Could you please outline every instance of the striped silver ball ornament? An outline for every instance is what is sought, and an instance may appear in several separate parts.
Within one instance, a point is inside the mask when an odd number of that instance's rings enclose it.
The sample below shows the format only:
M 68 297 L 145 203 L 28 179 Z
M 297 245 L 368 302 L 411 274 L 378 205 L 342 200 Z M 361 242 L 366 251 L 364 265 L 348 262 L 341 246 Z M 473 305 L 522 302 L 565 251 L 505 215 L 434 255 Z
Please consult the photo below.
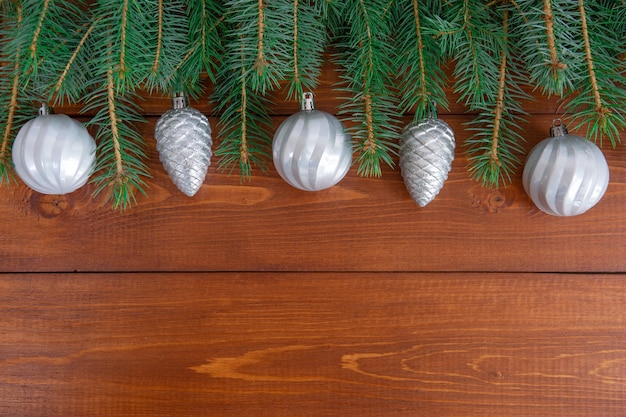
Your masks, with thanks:
M 186 96 L 179 94 L 173 98 L 173 108 L 164 113 L 156 123 L 155 130 L 156 147 L 163 166 L 172 181 L 181 192 L 190 197 L 196 194 L 201 187 L 207 174 L 212 154 L 212 145 L 211 128 L 207 117 L 197 110 L 188 106 Z
M 454 158 L 455 143 L 454 132 L 446 122 L 440 119 L 432 117 L 418 122 L 411 123 L 403 129 L 399 150 L 400 158 L 399 163 L 406 188 L 413 200 L 421 207 L 427 206 L 438 195 L 448 177 Z
M 279 127 L 274 135 L 272 147 L 274 165 L 280 176 L 289 184 L 298 189 L 308 191 L 318 191 L 334 186 L 344 178 L 350 167 L 352 160 L 351 138 L 340 121 L 331 114 L 315 109 L 312 93 L 304 93 L 302 103 L 301 111 L 288 117 Z
M 96 143 L 83 124 L 63 114 L 51 114 L 44 103 L 39 110 L 39 115 L 34 119 L 27 122 L 19 131 L 15 139 L 12 149 L 12 157 L 16 173 L 30 188 L 42 194 L 63 195 L 75 191 L 86 183 L 95 166 L 95 159 Z
M 545 213 L 556 216 L 574 216 L 582 214 L 597 204 L 604 195 L 609 183 L 609 168 L 606 160 L 602 152 L 594 143 L 580 136 L 569 134 L 560 120 L 556 119 L 553 123 L 551 130 L 551 137 L 543 140 L 532 149 L 528 155 L 523 172 L 523 185 L 526 192 L 536 206 Z

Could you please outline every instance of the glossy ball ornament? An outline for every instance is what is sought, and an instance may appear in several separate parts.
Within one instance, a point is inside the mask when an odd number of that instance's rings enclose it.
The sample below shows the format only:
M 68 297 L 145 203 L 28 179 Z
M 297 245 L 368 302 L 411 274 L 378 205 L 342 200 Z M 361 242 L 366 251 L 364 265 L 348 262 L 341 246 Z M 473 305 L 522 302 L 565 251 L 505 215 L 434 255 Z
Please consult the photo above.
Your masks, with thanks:
M 39 116 L 25 124 L 19 131 L 15 139 L 12 150 L 12 157 L 17 175 L 32 189 L 42 194 L 61 195 L 73 192 L 84 185 L 87 181 L 95 165 L 95 154 L 96 146 L 95 142 L 83 124 L 63 114 L 50 114 L 47 107 L 44 103 L 39 111 Z
M 288 117 L 278 128 L 273 138 L 273 162 L 280 176 L 289 184 L 296 188 L 307 191 L 318 191 L 334 186 L 344 178 L 350 167 L 352 160 L 351 138 L 340 121 L 331 114 L 315 109 L 312 93 L 304 93 L 302 103 L 301 111 Z
M 173 108 L 164 113 L 157 122 L 155 129 L 156 146 L 161 161 L 171 180 L 181 192 L 190 197 L 196 194 L 203 184 L 210 164 L 212 140 L 211 135 L 211 128 L 207 117 L 197 110 L 188 106 L 186 96 L 179 94 L 173 98 Z
M 595 144 L 582 137 L 569 134 L 561 121 L 557 119 L 553 123 L 551 130 L 551 137 L 543 140 L 530 151 L 523 172 L 523 185 L 526 192 L 538 208 L 548 214 L 556 216 L 574 216 L 584 213 L 598 203 L 603 196 L 607 188 L 609 180 L 609 168 L 603 153 Z
M 400 157 L 399 164 L 405 185 L 412 199 L 421 207 L 426 206 L 438 195 L 448 177 L 454 158 L 455 141 L 454 133 L 448 124 L 444 121 L 435 117 L 431 117 L 421 121 L 410 124 L 403 129 L 399 151 Z

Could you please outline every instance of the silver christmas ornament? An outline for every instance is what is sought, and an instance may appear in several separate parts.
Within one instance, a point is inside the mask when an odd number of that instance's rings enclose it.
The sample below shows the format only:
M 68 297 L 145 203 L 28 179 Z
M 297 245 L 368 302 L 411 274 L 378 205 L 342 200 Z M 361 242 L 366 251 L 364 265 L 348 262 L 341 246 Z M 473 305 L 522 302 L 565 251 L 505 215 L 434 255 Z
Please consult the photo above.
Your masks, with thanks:
M 609 180 L 609 168 L 603 153 L 594 143 L 580 136 L 569 134 L 560 119 L 556 119 L 553 123 L 551 130 L 551 137 L 543 140 L 530 151 L 523 172 L 523 185 L 526 192 L 537 207 L 548 214 L 558 216 L 574 216 L 584 213 L 598 203 L 606 191 Z
M 288 117 L 278 128 L 273 138 L 273 162 L 280 176 L 288 183 L 298 189 L 309 191 L 319 191 L 333 186 L 343 179 L 349 170 L 352 160 L 351 138 L 339 120 L 331 114 L 315 109 L 312 93 L 304 93 L 302 103 L 301 111 Z
M 211 128 L 207 117 L 197 110 L 188 106 L 187 98 L 180 94 L 173 98 L 173 108 L 164 113 L 156 123 L 155 130 L 156 147 L 161 161 L 166 171 L 177 188 L 187 196 L 194 196 L 202 185 L 206 176 L 212 154 Z
M 96 143 L 82 123 L 62 114 L 50 114 L 48 107 L 44 103 L 39 110 L 39 116 L 25 124 L 19 131 L 14 142 L 12 150 L 12 157 L 17 175 L 32 189 L 43 194 L 61 195 L 70 193 L 83 186 L 87 181 L 94 167 Z
M 424 207 L 436 197 L 442 188 L 450 170 L 454 155 L 455 143 L 454 132 L 447 123 L 435 116 L 418 122 L 411 123 L 403 129 L 399 150 L 400 158 L 399 164 L 406 188 L 412 198 L 420 207 Z

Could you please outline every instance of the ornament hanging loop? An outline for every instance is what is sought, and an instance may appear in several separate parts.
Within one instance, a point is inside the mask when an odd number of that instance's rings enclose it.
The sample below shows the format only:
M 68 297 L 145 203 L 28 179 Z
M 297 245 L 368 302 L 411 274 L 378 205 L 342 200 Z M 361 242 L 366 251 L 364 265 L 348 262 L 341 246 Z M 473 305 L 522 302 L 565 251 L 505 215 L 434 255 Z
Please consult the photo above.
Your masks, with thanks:
M 552 125 L 550 129 L 550 136 L 553 137 L 560 136 L 564 136 L 568 134 L 567 127 L 563 124 L 562 120 L 557 118 L 552 121 Z
M 301 110 L 304 111 L 310 111 L 315 110 L 314 96 L 312 92 L 305 92 L 302 97 L 301 106 Z

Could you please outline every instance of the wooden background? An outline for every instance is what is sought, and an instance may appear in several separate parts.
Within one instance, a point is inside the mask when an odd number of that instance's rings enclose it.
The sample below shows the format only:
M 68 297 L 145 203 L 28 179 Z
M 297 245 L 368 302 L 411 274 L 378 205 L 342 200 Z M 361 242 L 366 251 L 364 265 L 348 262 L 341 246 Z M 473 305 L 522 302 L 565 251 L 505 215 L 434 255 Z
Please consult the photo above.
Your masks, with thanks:
M 486 189 L 468 178 L 463 143 L 468 136 L 461 125 L 472 118 L 458 104 L 440 114 L 456 131 L 458 146 L 451 174 L 437 200 L 421 209 L 409 198 L 398 170 L 385 169 L 381 179 L 360 178 L 354 167 L 337 187 L 314 193 L 299 191 L 285 184 L 273 169 L 256 173 L 249 184 L 210 168 L 205 184 L 193 199 L 176 190 L 160 165 L 152 134 L 157 117 L 170 107 L 169 98 L 151 98 L 142 104 L 149 121 L 143 126 L 152 172 L 148 198 L 140 197 L 138 206 L 122 215 L 92 197 L 91 185 L 65 196 L 41 196 L 21 184 L 0 190 L 0 416 L 491 416 L 626 416 L 626 150 L 604 146 L 612 180 L 602 201 L 588 213 L 574 218 L 556 218 L 539 212 L 523 192 L 520 168 L 512 184 L 499 190 Z M 552 119 L 560 116 L 558 102 L 538 96 L 525 107 L 531 114 L 525 127 L 526 149 L 547 136 Z M 332 85 L 338 78 L 328 70 L 316 96 L 317 108 L 335 113 L 339 102 Z M 275 127 L 299 106 L 276 98 Z M 212 107 L 203 100 L 193 105 L 210 115 Z M 76 116 L 76 108 L 56 109 Z

